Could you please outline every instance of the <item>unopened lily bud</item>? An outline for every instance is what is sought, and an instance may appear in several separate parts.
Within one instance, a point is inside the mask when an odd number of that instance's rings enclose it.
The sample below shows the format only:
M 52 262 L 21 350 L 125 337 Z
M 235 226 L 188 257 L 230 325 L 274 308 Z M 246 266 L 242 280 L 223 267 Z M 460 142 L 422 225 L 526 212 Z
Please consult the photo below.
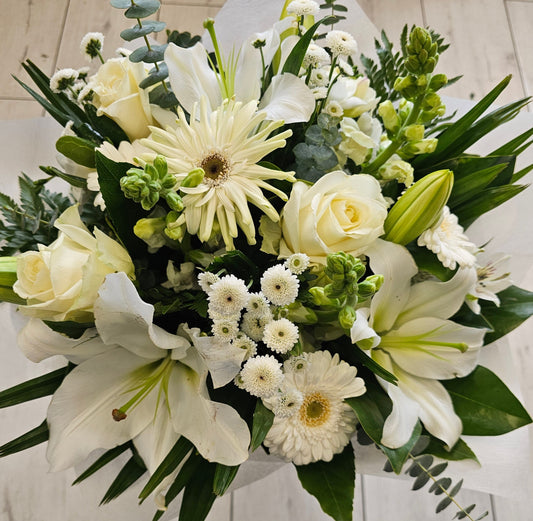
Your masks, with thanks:
M 205 171 L 201 168 L 196 168 L 189 172 L 189 173 L 181 183 L 179 187 L 195 187 L 199 185 L 203 180 L 205 175 Z
M 396 132 L 400 126 L 400 120 L 396 111 L 391 101 L 390 100 L 386 100 L 379 105 L 378 109 L 378 113 L 380 116 L 386 129 L 392 132 Z
M 453 186 L 453 172 L 449 170 L 439 170 L 424 177 L 407 189 L 390 210 L 384 224 L 385 233 L 384 238 L 389 241 L 403 245 L 407 244 L 416 238 L 427 229 L 434 225 L 439 218 L 443 208 L 447 202 Z
M 139 238 L 147 242 L 155 235 L 161 234 L 164 230 L 166 226 L 166 222 L 165 217 L 159 217 L 157 218 L 145 218 L 138 220 L 134 227 L 134 234 Z
M 338 318 L 339 323 L 342 328 L 348 330 L 352 327 L 356 319 L 356 313 L 355 309 L 351 306 L 345 306 L 339 311 Z
M 365 299 L 371 296 L 377 292 L 381 287 L 383 283 L 384 279 L 383 275 L 378 274 L 376 275 L 371 275 L 363 281 L 358 284 L 358 294 L 361 299 Z

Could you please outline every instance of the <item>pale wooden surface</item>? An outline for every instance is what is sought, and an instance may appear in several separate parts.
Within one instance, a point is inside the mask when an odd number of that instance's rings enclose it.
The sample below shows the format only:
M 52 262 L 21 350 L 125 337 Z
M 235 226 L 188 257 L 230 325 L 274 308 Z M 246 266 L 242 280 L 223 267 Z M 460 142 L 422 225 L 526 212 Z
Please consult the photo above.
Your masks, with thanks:
M 457 97 L 478 99 L 485 94 L 504 76 L 510 73 L 515 77 L 503 100 L 508 101 L 533 93 L 533 1 L 490 0 L 359 0 L 360 4 L 378 28 L 384 28 L 395 42 L 404 23 L 429 24 L 452 44 L 442 59 L 442 69 L 451 76 L 463 72 L 464 78 L 445 93 Z M 106 33 L 106 51 L 110 54 L 121 43 L 118 33 L 128 25 L 118 11 L 109 8 L 107 0 L 0 0 L 3 11 L 0 26 L 4 40 L 0 78 L 0 119 L 21 119 L 43 115 L 41 110 L 11 77 L 11 72 L 26 80 L 18 63 L 28 57 L 49 73 L 66 66 L 79 67 L 85 64 L 78 50 L 80 37 L 90 30 Z M 114 519 L 107 514 L 96 517 L 83 512 L 84 492 L 66 487 L 58 480 L 56 484 L 46 474 L 41 451 L 26 456 L 20 455 L 0 464 L 0 473 L 9 472 L 20 489 L 16 496 L 16 505 L 0 498 L 0 521 L 73 521 Z M 321 512 L 317 502 L 302 490 L 292 468 L 288 466 L 264 479 L 233 493 L 222 500 L 209 516 L 208 521 L 290 521 L 325 521 L 329 518 Z M 424 491 L 409 493 L 411 482 L 379 478 L 372 476 L 358 476 L 354 518 L 358 521 L 426 521 L 434 519 L 452 519 L 451 509 L 438 516 L 433 512 L 438 499 Z M 223 0 L 164 0 L 160 15 L 171 28 L 200 32 L 204 17 L 215 15 Z M 489 521 L 529 521 L 532 517 L 532 502 L 519 502 L 464 490 L 459 497 L 461 504 L 467 505 L 473 502 L 490 511 Z M 23 478 L 30 464 L 36 473 L 42 472 L 40 479 L 28 480 L 33 484 L 26 490 Z M 39 516 L 44 503 L 58 506 L 54 517 Z M 533 404 L 533 380 L 529 379 L 525 399 L 531 411 Z M 531 354 L 531 340 L 523 335 L 521 339 L 526 346 L 521 356 Z M 5 440 L 6 423 L 2 423 L 1 441 Z M 18 381 L 24 374 L 14 370 Z M 76 495 L 79 503 L 72 503 L 72 494 Z M 14 383 L 1 381 L 2 388 Z M 3 415 L 0 422 L 4 422 L 8 416 Z M 139 515 L 138 520 L 149 517 Z

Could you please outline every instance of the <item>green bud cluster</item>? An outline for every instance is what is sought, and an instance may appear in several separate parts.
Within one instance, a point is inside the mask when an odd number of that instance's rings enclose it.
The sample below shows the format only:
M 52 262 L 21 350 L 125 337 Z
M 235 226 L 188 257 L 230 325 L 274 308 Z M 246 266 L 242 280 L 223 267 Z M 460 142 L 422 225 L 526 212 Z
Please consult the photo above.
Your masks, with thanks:
M 136 168 L 132 168 L 127 171 L 125 176 L 121 178 L 120 183 L 121 188 L 126 197 L 129 198 L 142 205 L 143 209 L 148 210 L 152 209 L 157 203 L 162 196 L 164 198 L 171 209 L 180 213 L 183 209 L 183 203 L 181 198 L 174 190 L 176 183 L 174 176 L 168 173 L 168 169 L 166 159 L 162 156 L 157 156 L 152 165 L 146 164 L 144 169 Z
M 325 287 L 325 295 L 331 298 L 340 298 L 357 294 L 358 284 L 359 278 L 365 273 L 366 269 L 364 265 L 360 259 L 356 258 L 351 255 L 344 252 L 336 252 L 338 253 L 328 255 L 324 272 L 332 282 Z
M 438 46 L 436 42 L 433 42 L 431 35 L 426 29 L 419 27 L 414 27 L 409 36 L 409 41 L 405 48 L 405 66 L 408 71 L 415 75 L 428 74 L 433 72 L 438 60 Z

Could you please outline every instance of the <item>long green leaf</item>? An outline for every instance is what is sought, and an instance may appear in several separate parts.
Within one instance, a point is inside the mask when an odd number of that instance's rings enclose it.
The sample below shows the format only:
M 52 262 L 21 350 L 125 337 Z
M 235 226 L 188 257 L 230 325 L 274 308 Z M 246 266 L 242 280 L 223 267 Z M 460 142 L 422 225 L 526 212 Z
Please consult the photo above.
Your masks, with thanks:
M 146 468 L 140 459 L 137 455 L 133 455 L 124 466 L 110 486 L 100 503 L 102 505 L 107 503 L 116 498 L 128 489 L 132 485 L 146 472 Z
M 192 476 L 185 488 L 179 515 L 179 521 L 204 521 L 208 514 L 217 496 L 213 491 L 213 484 L 215 469 L 215 465 L 204 460 L 202 460 L 197 470 Z
M 476 199 L 476 195 L 483 189 L 488 186 L 491 182 L 495 180 L 499 173 L 506 169 L 507 163 L 499 164 L 470 174 L 459 178 L 455 180 L 451 195 L 448 201 L 448 206 L 452 209 L 470 199 Z
M 0 447 L 0 457 L 4 457 L 30 448 L 48 440 L 49 436 L 49 432 L 46 420 L 37 427 L 9 442 Z
M 69 371 L 69 367 L 67 366 L 27 381 L 3 391 L 0 394 L 0 408 L 3 408 L 15 405 L 53 394 L 57 389 Z
M 76 136 L 62 136 L 57 140 L 56 145 L 57 151 L 78 164 L 90 168 L 95 168 L 95 144 L 90 141 L 84 139 Z
M 513 174 L 512 178 L 511 179 L 511 183 L 513 184 L 517 182 L 525 176 L 531 171 L 533 170 L 533 164 L 532 164 Z
M 524 144 L 529 138 L 533 136 L 533 128 L 526 131 L 518 136 L 514 138 L 491 153 L 490 156 L 507 155 L 516 154 L 516 152 L 522 144 Z M 530 141 L 529 145 L 532 143 Z
M 463 435 L 491 436 L 503 434 L 528 424 L 532 421 L 529 415 L 520 402 L 500 379 L 488 369 L 479 365 L 471 374 L 466 377 L 450 380 L 443 382 L 452 399 L 455 411 L 461 419 L 463 424 Z
M 199 454 L 193 452 L 189 457 L 180 470 L 174 481 L 168 490 L 165 496 L 165 505 L 168 506 L 178 495 L 185 487 L 196 473 L 203 459 Z
M 258 398 L 253 416 L 251 440 L 251 450 L 254 451 L 260 446 L 273 423 L 274 419 L 274 413 L 264 405 L 260 399 Z
M 228 466 L 220 464 L 217 464 L 215 470 L 213 486 L 213 492 L 218 496 L 223 496 L 235 478 L 239 469 L 239 465 L 235 466 Z
M 131 447 L 131 442 L 128 442 L 108 450 L 101 456 L 79 476 L 72 484 L 73 485 L 78 484 L 86 479 L 92 475 L 100 469 L 115 459 L 126 450 Z
M 472 460 L 479 463 L 478 459 L 472 450 L 463 439 L 459 439 L 454 446 L 450 449 L 447 448 L 444 442 L 433 437 L 431 439 L 428 445 L 424 450 L 424 454 L 430 454 L 439 458 L 452 461 L 468 460 Z
M 355 487 L 355 459 L 352 445 L 349 443 L 341 453 L 334 456 L 330 462 L 319 461 L 305 465 L 296 465 L 298 477 L 304 488 L 318 500 L 323 511 L 337 521 L 351 521 L 353 513 L 353 502 Z
M 147 483 L 139 495 L 142 503 L 157 487 L 163 480 L 166 477 L 172 473 L 191 450 L 193 446 L 191 442 L 182 436 L 178 440 L 170 451 L 152 475 Z
M 422 427 L 420 422 L 418 421 L 410 438 L 405 445 L 396 449 L 391 449 L 380 444 L 380 448 L 388 458 L 392 468 L 396 474 L 400 474 L 403 466 L 407 460 L 411 451 L 418 441 L 422 432 Z

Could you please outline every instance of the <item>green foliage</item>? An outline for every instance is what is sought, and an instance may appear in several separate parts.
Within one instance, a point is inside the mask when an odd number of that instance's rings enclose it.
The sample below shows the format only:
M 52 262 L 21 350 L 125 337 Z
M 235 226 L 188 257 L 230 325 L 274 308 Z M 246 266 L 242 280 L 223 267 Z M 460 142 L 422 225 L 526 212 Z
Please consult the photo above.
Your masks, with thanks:
M 101 456 L 81 474 L 71 485 L 75 485 L 83 481 L 95 473 L 100 469 L 115 459 L 121 454 L 125 451 L 131 448 L 131 443 L 130 441 L 108 450 Z
M 39 444 L 47 441 L 49 437 L 49 432 L 46 420 L 44 420 L 40 425 L 0 447 L 0 458 L 28 449 Z
M 23 173 L 19 178 L 20 196 L 20 205 L 7 195 L 0 193 L 0 242 L 4 243 L 0 250 L 0 255 L 7 256 L 30 250 L 37 250 L 37 244 L 49 244 L 54 241 L 57 236 L 57 230 L 53 225 L 58 216 L 65 210 L 73 204 L 70 198 L 58 193 L 51 192 L 44 188 L 44 181 L 33 181 Z
M 296 465 L 299 480 L 304 488 L 318 500 L 323 511 L 337 521 L 351 521 L 352 519 L 355 484 L 355 460 L 352 445 L 348 444 L 342 453 L 335 455 L 330 462 L 319 461 L 305 465 Z
M 120 34 L 121 38 L 127 41 L 131 41 L 140 37 L 145 36 L 154 32 L 159 32 L 166 28 L 166 23 L 154 20 L 148 20 L 143 22 L 141 26 L 135 24 L 133 27 L 123 30 Z
M 71 365 L 58 369 L 47 374 L 31 379 L 20 384 L 0 392 L 0 408 L 8 407 L 22 403 L 53 394 L 60 385 L 67 374 L 72 369 Z
M 204 521 L 208 514 L 217 496 L 213 491 L 213 485 L 216 465 L 207 461 L 202 459 L 199 464 L 197 469 L 190 478 L 188 482 L 185 486 L 179 516 L 179 521 Z
M 444 460 L 452 461 L 471 460 L 478 462 L 477 457 L 464 440 L 459 439 L 454 446 L 450 449 L 446 446 L 444 442 L 432 436 L 431 436 L 428 444 L 424 450 L 424 454 L 430 454 Z
M 95 168 L 95 149 L 96 147 L 94 143 L 85 139 L 74 136 L 62 136 L 57 140 L 56 145 L 57 151 L 78 164 L 90 168 Z
M 260 446 L 273 423 L 274 419 L 274 413 L 264 405 L 260 399 L 258 398 L 253 416 L 251 439 L 250 447 L 253 452 Z
M 193 47 L 196 43 L 200 42 L 201 38 L 199 35 L 191 36 L 191 32 L 181 32 L 174 30 L 171 32 L 167 30 L 166 32 L 167 36 L 167 43 L 172 43 L 178 46 L 178 47 L 187 48 Z
M 140 478 L 146 471 L 146 467 L 139 455 L 134 452 L 132 456 L 122 468 L 106 492 L 100 503 L 102 505 L 107 503 L 116 498 L 124 492 Z
M 491 370 L 479 365 L 475 370 L 466 377 L 444 381 L 443 385 L 451 396 L 455 411 L 463 422 L 463 435 L 493 436 L 506 433 L 532 422 L 531 418 L 520 402 L 500 379 Z
M 403 467 L 409 456 L 409 455 L 419 440 L 422 432 L 422 427 L 420 422 L 417 422 L 410 438 L 405 445 L 396 449 L 391 449 L 380 444 L 380 448 L 387 457 L 392 469 L 396 474 L 400 474 Z
M 87 181 L 83 178 L 67 174 L 54 167 L 50 166 L 40 166 L 39 169 L 52 178 L 57 177 L 65 181 L 72 186 L 78 188 L 87 189 Z
M 235 466 L 228 466 L 221 464 L 217 464 L 215 470 L 213 486 L 213 492 L 218 496 L 223 496 L 235 478 L 239 469 L 239 465 Z

